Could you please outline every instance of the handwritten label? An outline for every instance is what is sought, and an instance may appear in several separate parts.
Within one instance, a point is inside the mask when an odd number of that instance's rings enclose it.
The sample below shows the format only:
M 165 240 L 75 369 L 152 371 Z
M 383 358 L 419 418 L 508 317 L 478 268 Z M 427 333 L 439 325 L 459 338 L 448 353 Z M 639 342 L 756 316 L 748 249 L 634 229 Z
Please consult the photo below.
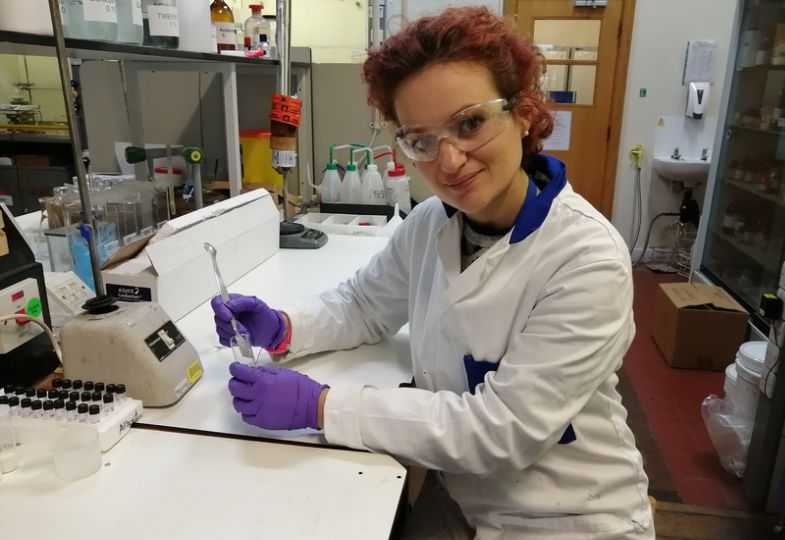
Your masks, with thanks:
M 179 19 L 177 7 L 165 6 L 148 6 L 149 29 L 151 36 L 179 37 Z
M 83 0 L 83 8 L 85 21 L 96 22 L 117 23 L 117 19 L 116 0 Z

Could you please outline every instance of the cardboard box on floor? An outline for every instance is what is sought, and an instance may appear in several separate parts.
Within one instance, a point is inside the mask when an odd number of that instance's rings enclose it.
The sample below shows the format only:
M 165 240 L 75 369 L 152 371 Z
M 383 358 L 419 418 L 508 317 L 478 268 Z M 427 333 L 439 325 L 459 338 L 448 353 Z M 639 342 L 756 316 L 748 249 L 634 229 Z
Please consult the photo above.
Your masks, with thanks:
M 670 367 L 715 370 L 723 370 L 734 361 L 738 347 L 746 340 L 748 312 L 719 287 L 697 283 L 669 283 L 659 285 L 655 306 L 654 339 Z
M 204 249 L 204 243 L 209 242 L 216 248 L 218 264 L 228 286 L 279 251 L 279 212 L 267 190 L 259 189 L 218 203 L 167 222 L 152 241 L 147 238 L 126 246 L 105 263 L 102 273 L 108 294 L 124 301 L 153 301 L 159 303 L 173 321 L 178 320 L 218 292 L 210 257 Z

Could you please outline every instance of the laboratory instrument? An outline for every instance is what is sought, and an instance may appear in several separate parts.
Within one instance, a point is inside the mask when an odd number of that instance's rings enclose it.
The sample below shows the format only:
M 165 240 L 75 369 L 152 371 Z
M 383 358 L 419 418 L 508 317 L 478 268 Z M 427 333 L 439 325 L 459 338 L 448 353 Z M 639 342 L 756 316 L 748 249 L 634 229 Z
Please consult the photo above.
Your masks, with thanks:
M 214 0 L 210 6 L 210 14 L 212 23 L 216 38 L 217 52 L 225 50 L 236 50 L 237 46 L 237 41 L 235 21 L 234 16 L 231 9 L 224 0 Z
M 203 194 L 201 174 L 201 164 L 203 160 L 203 150 L 199 147 L 168 146 L 161 148 L 146 148 L 131 146 L 126 147 L 125 152 L 126 161 L 131 164 L 140 163 L 146 160 L 149 181 L 156 182 L 154 160 L 158 158 L 169 158 L 171 168 L 171 158 L 175 155 L 182 155 L 186 160 L 187 170 L 184 192 L 184 198 L 188 199 L 193 196 L 195 208 L 199 209 L 203 207 Z M 170 214 L 175 215 L 176 211 L 174 204 L 174 183 L 166 183 L 168 193 Z
M 327 243 L 328 237 L 324 232 L 306 227 L 300 223 L 286 222 L 280 223 L 280 247 L 290 249 L 316 249 L 321 247 Z
M 0 213 L 0 316 L 22 314 L 31 316 L 50 327 L 51 323 L 42 265 L 37 262 L 19 227 L 7 208 L 3 204 Z M 39 326 L 15 318 L 0 323 L 0 385 L 28 385 L 54 370 L 60 362 L 48 337 Z
M 209 243 L 204 242 L 204 247 L 210 256 L 216 280 L 221 298 L 224 302 L 228 302 L 230 298 L 226 285 L 222 277 L 217 261 L 217 250 Z M 240 332 L 238 328 L 236 319 L 232 317 L 231 324 L 235 334 L 234 338 L 237 348 L 243 357 L 248 358 L 253 365 L 255 365 L 255 357 L 248 337 Z

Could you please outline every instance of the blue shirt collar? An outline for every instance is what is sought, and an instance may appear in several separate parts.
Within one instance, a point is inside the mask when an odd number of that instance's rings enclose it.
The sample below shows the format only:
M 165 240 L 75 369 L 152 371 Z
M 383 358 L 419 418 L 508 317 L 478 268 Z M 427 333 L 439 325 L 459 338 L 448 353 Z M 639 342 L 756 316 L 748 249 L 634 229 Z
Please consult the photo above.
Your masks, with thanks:
M 510 240 L 510 245 L 522 241 L 541 226 L 547 216 L 553 201 L 565 186 L 567 181 L 565 163 L 551 156 L 544 154 L 538 154 L 528 159 L 525 170 L 529 178 L 529 184 L 525 199 L 515 219 Z M 448 218 L 452 218 L 457 210 L 453 207 L 443 202 L 444 207 Z

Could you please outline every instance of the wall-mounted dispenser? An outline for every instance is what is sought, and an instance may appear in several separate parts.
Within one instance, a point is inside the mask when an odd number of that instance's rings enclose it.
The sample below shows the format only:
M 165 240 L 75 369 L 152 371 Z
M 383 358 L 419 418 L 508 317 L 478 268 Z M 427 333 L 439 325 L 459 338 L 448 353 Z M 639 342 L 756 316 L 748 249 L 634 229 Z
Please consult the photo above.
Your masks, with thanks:
M 710 83 L 706 82 L 690 82 L 688 88 L 688 94 L 686 112 L 686 117 L 694 119 L 702 119 L 706 110 L 710 93 Z

